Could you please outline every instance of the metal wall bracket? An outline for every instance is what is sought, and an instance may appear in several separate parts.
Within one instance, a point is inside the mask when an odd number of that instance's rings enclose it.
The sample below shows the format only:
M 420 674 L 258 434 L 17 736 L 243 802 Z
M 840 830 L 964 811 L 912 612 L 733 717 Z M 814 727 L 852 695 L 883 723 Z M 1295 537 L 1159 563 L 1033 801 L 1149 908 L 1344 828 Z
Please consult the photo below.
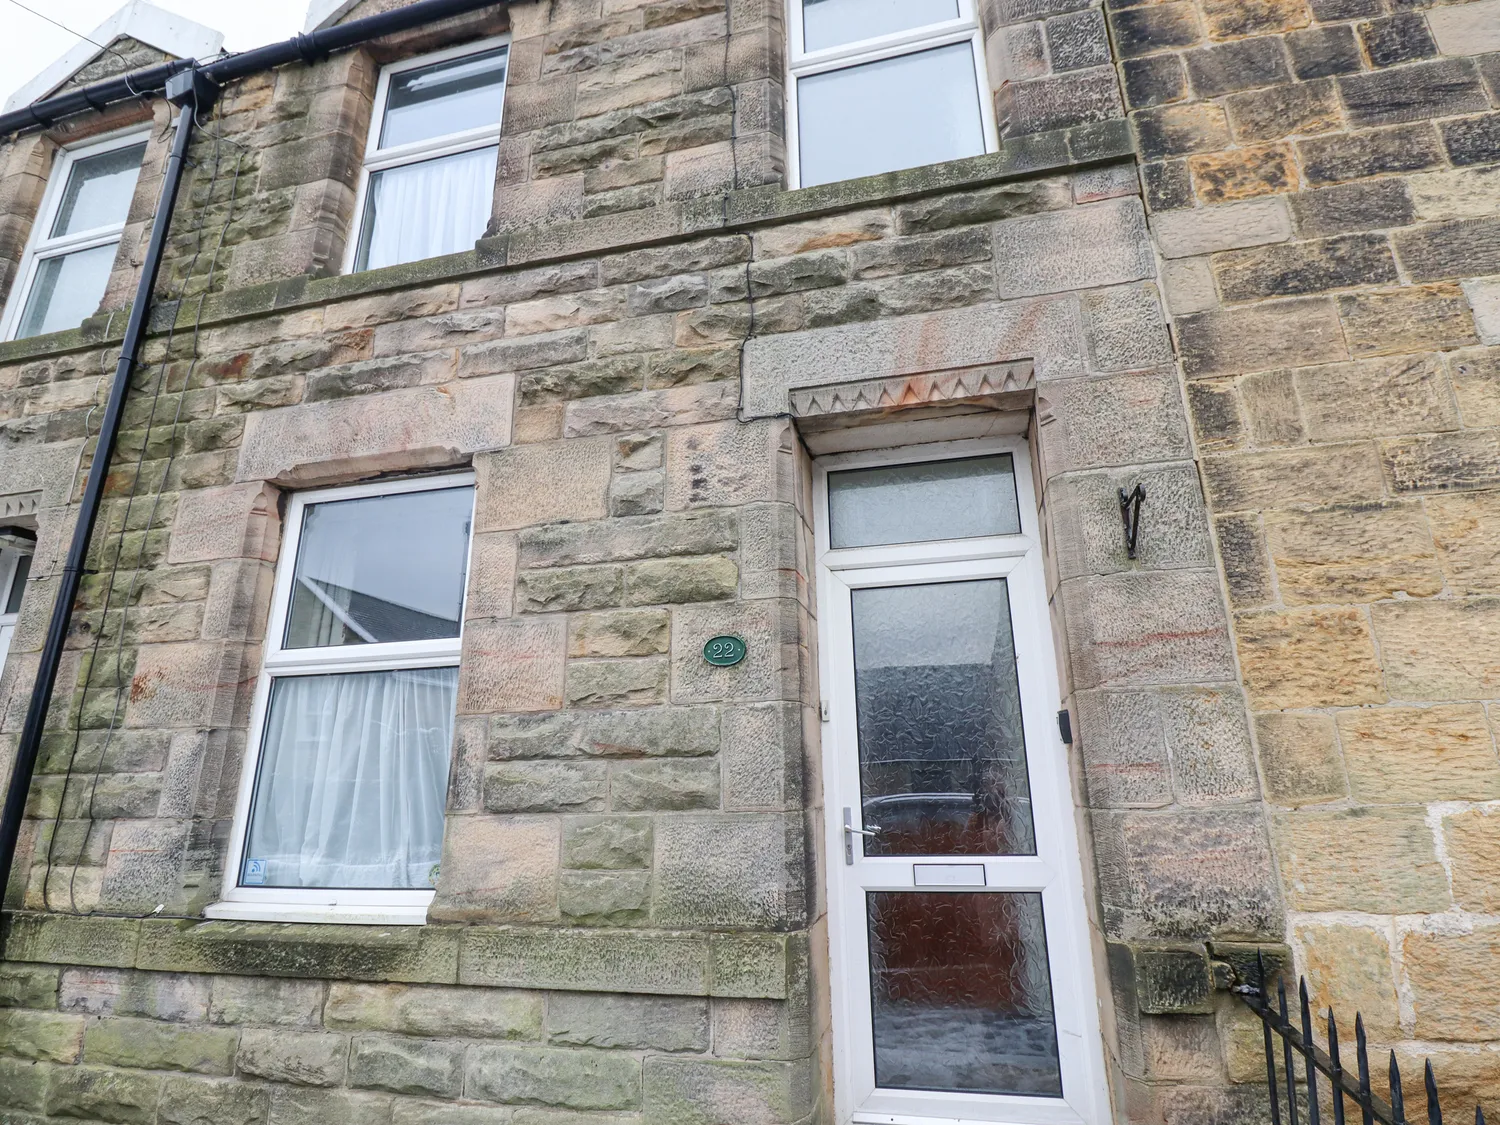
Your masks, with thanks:
M 1118 490 L 1120 510 L 1126 538 L 1127 558 L 1134 560 L 1137 556 L 1137 536 L 1139 528 L 1141 506 L 1146 494 L 1143 486 L 1139 482 L 1129 494 L 1122 488 Z

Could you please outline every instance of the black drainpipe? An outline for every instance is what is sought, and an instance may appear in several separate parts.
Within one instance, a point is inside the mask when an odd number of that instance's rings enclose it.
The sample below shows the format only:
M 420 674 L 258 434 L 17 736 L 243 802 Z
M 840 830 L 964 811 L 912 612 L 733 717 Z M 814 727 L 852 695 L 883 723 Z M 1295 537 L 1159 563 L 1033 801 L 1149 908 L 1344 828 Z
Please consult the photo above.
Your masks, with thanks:
M 102 82 L 0 115 L 0 138 L 89 109 L 101 110 L 109 104 L 161 93 L 180 109 L 148 247 L 121 347 L 121 351 L 53 609 L 0 817 L 0 902 L 8 888 L 13 861 L 67 634 L 118 433 L 130 381 L 149 318 L 152 298 L 197 112 L 209 107 L 225 83 L 294 62 L 313 63 L 332 52 L 357 46 L 379 37 L 496 5 L 496 0 L 420 0 L 410 5 L 199 65 L 192 61 L 170 63 Z

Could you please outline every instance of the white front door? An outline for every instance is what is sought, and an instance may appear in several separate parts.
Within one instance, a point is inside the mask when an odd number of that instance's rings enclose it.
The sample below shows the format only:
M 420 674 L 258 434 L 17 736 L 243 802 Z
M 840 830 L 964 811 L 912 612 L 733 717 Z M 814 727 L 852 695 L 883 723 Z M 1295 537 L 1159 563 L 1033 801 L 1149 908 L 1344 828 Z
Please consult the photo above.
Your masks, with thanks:
M 1005 439 L 842 455 L 818 462 L 817 489 L 825 786 L 838 1122 L 954 1121 L 1099 1125 L 1107 1119 L 1096 1003 L 1064 746 L 1054 723 L 1057 701 L 1039 538 L 1024 441 Z

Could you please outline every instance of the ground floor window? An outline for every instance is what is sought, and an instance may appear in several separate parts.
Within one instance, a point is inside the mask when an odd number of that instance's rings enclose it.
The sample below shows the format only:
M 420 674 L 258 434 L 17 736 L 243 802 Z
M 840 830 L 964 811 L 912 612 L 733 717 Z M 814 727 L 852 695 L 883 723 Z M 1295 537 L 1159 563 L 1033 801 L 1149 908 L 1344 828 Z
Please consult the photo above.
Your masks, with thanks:
M 839 1122 L 910 1121 L 1099 1122 L 1106 1119 L 1100 1042 L 1066 760 L 1054 721 L 1057 695 L 1036 512 L 1024 442 L 1006 439 L 839 455 L 817 463 L 819 610 L 825 711 L 824 764 Z
M 473 504 L 472 479 L 449 476 L 301 494 L 291 502 L 239 802 L 224 901 L 209 909 L 211 916 L 343 920 L 422 921 L 438 876 L 457 690 L 458 665 Z
M 24 592 L 32 561 L 31 548 L 12 544 L 0 546 L 0 671 L 3 669 L 18 619 Z

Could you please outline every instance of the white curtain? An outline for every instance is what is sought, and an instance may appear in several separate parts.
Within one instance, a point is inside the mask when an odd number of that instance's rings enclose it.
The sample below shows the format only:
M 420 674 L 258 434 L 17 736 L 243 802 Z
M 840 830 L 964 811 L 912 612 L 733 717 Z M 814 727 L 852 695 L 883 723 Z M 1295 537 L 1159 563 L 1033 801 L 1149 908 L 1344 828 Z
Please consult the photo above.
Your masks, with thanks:
M 457 667 L 278 678 L 273 687 L 245 856 L 245 873 L 263 866 L 265 880 L 245 878 L 246 885 L 341 888 L 429 888 L 441 854 L 444 806 L 456 699 Z
M 497 149 L 490 147 L 372 173 L 367 206 L 371 215 L 359 268 L 372 269 L 472 249 L 487 225 L 493 204 Z

